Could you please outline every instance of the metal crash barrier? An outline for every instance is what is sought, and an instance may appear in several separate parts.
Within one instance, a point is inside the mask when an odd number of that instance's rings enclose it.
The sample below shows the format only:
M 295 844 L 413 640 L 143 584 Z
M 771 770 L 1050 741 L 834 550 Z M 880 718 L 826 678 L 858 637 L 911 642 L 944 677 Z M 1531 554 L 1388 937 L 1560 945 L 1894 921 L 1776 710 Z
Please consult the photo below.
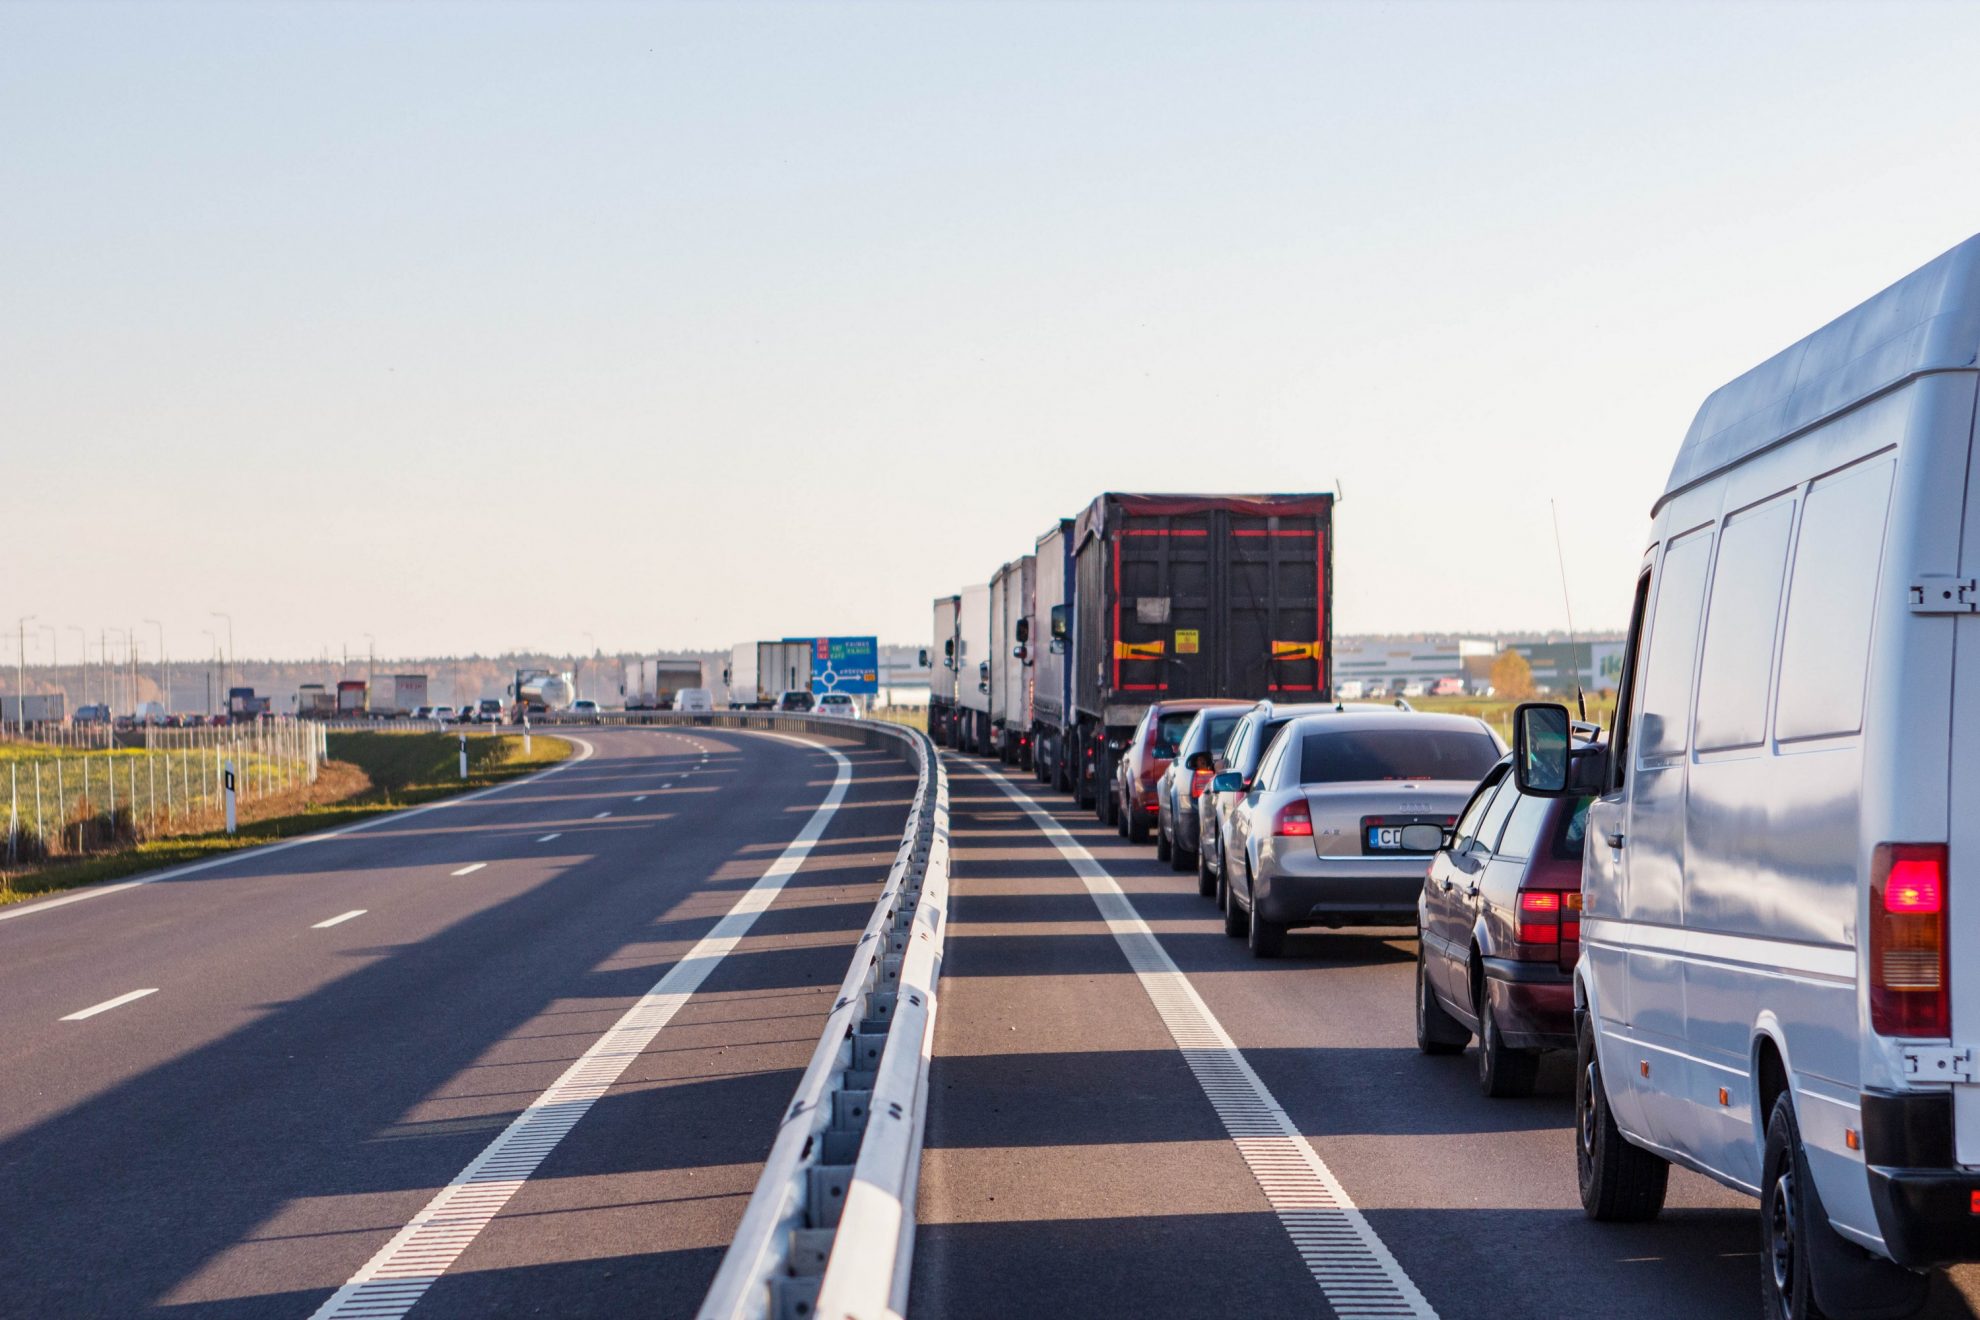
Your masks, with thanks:
M 698 1313 L 700 1320 L 804 1320 L 816 1316 L 876 1320 L 905 1314 L 916 1222 L 915 1207 L 949 891 L 950 839 L 947 777 L 933 743 L 919 730 L 883 722 L 758 713 L 673 714 L 641 712 L 628 723 L 827 735 L 894 749 L 916 768 L 917 785 L 902 840 L 811 1059 L 783 1118 L 739 1227 Z

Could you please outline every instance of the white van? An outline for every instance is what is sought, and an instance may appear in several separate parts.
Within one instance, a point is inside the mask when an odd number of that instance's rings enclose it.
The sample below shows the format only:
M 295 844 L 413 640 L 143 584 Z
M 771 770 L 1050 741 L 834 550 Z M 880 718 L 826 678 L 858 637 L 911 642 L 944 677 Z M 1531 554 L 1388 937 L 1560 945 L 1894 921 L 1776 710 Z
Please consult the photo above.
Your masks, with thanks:
M 1980 330 L 1980 237 L 1972 239 L 1716 392 L 1702 406 L 1657 503 L 1634 599 L 1616 726 L 1605 749 L 1567 766 L 1567 711 L 1529 704 L 1515 716 L 1515 768 L 1523 790 L 1590 793 L 1576 994 L 1579 1044 L 1577 1161 L 1583 1205 L 1597 1219 L 1648 1219 L 1660 1210 L 1670 1161 L 1762 1198 L 1762 1286 L 1778 1316 L 1904 1316 L 1924 1302 L 1927 1266 L 1980 1258 L 1980 960 L 1980 865 L 1980 467 L 1974 437 Z
M 677 712 L 688 713 L 712 713 L 714 706 L 712 689 L 699 687 L 681 689 L 676 693 L 674 708 Z

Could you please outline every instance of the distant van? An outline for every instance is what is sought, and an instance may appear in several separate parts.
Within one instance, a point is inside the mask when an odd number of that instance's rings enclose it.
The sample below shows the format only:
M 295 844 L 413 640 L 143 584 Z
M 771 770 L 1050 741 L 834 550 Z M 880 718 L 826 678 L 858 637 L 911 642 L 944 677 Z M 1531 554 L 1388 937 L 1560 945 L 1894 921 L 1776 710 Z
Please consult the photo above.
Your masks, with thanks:
M 677 712 L 690 713 L 711 713 L 714 708 L 713 697 L 711 689 L 698 687 L 682 689 L 676 694 L 674 708 Z
M 1567 711 L 1529 704 L 1515 714 L 1515 771 L 1522 791 L 1590 793 L 1577 970 L 1577 1167 L 1584 1208 L 1597 1219 L 1648 1219 L 1661 1209 L 1670 1162 L 1762 1198 L 1762 1283 L 1769 1315 L 1899 1316 L 1924 1303 L 1927 1266 L 1980 1257 L 1980 665 L 1980 451 L 1973 436 L 1980 350 L 1980 237 L 1973 238 L 1708 397 L 1658 498 L 1634 595 L 1615 725 L 1605 748 L 1571 762 Z
M 1333 694 L 1337 700 L 1345 701 L 1352 700 L 1362 700 L 1367 693 L 1366 684 L 1361 680 L 1345 680 L 1335 685 Z

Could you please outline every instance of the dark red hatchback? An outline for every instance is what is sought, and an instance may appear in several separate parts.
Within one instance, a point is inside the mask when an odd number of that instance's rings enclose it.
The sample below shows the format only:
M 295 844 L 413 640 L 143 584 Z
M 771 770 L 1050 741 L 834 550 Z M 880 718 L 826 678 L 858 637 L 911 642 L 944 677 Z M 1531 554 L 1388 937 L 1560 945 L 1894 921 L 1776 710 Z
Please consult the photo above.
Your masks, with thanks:
M 1421 936 L 1416 982 L 1418 1045 L 1426 1054 L 1458 1053 L 1477 1035 L 1481 1087 L 1488 1096 L 1522 1096 L 1532 1092 L 1541 1054 L 1550 1049 L 1574 1049 L 1573 970 L 1579 951 L 1582 855 L 1589 798 L 1524 796 L 1515 787 L 1508 757 L 1485 777 L 1429 865 L 1419 905 Z

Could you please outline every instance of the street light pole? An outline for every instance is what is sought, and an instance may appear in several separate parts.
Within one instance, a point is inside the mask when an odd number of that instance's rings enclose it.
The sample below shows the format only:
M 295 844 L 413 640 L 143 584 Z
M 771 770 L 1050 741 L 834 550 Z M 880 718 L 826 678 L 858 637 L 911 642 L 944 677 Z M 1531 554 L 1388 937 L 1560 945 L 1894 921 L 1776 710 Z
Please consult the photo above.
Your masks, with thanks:
M 82 687 L 83 704 L 88 704 L 88 694 L 87 640 L 85 628 L 77 625 L 68 625 L 68 629 L 79 633 L 79 674 Z
M 17 699 L 16 722 L 17 733 L 25 734 L 25 682 L 24 678 L 25 664 L 25 640 L 27 624 L 39 616 L 29 615 L 19 618 L 19 627 L 17 665 L 17 682 L 16 695 Z
M 215 663 L 219 655 L 219 643 L 215 633 L 211 630 L 201 630 L 204 637 L 209 641 L 210 657 L 206 670 L 206 712 L 209 716 L 215 713 L 213 704 Z
M 159 659 L 163 675 L 163 690 L 165 711 L 169 716 L 173 711 L 173 707 L 170 664 L 166 654 L 162 622 L 151 618 L 144 621 L 154 626 L 157 630 L 159 649 Z
M 231 675 L 231 670 L 235 656 L 231 614 L 226 612 L 212 611 L 212 617 L 226 620 L 226 652 L 222 667 L 221 678 L 222 697 L 224 700 Z
M 591 632 L 586 631 L 582 633 L 587 639 L 590 649 L 586 656 L 584 665 L 581 671 L 582 675 L 588 677 L 593 658 L 597 655 L 595 636 Z M 594 699 L 597 697 L 594 689 Z

